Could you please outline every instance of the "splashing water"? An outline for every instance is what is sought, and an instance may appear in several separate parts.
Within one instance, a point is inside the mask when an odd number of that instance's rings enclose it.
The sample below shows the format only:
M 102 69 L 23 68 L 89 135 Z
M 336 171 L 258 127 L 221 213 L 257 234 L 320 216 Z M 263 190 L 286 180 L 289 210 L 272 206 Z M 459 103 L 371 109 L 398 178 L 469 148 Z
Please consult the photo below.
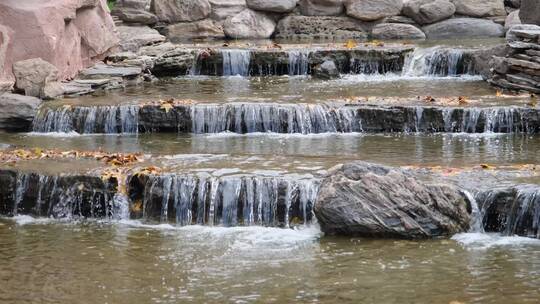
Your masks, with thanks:
M 446 48 L 440 47 L 433 47 L 431 48 L 417 48 L 410 54 L 409 54 L 404 63 L 402 75 L 407 76 L 458 76 L 464 74 L 474 74 L 474 65 L 472 61 L 466 54 L 465 50 L 461 49 Z
M 222 49 L 221 53 L 223 57 L 223 76 L 249 76 L 250 72 L 250 67 L 251 53 L 249 50 L 233 49 Z

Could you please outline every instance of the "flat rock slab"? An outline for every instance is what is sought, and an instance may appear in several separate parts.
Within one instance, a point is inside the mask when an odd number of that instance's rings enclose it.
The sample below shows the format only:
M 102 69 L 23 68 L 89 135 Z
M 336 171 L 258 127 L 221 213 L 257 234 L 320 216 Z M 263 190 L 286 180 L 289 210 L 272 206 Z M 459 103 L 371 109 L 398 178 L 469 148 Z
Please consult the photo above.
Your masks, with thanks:
M 139 67 L 121 67 L 99 64 L 85 70 L 81 71 L 80 75 L 82 79 L 89 78 L 101 78 L 122 77 L 134 77 L 139 75 L 142 73 L 142 69 Z

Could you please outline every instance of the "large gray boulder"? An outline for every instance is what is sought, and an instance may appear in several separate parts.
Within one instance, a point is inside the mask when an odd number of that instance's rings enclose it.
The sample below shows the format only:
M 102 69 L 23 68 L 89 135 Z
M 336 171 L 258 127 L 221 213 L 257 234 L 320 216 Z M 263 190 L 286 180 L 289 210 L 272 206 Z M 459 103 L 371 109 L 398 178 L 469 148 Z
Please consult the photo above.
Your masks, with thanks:
M 311 16 L 336 16 L 342 14 L 344 10 L 344 0 L 300 0 L 298 3 L 300 11 L 302 15 Z
M 279 21 L 276 31 L 276 38 L 293 39 L 328 39 L 332 40 L 351 39 L 357 39 L 361 40 L 369 38 L 364 28 L 364 24 L 360 21 L 352 18 L 346 17 L 314 16 L 288 16 Z
M 187 23 L 181 23 L 173 24 L 168 26 L 164 28 L 164 33 L 169 40 L 174 42 L 178 42 L 190 40 L 195 39 L 224 39 L 225 35 L 222 26 L 218 23 L 209 19 Z
M 58 69 L 50 63 L 40 58 L 34 58 L 16 62 L 13 65 L 13 71 L 16 80 L 15 87 L 18 91 L 22 91 L 25 95 L 37 97 L 45 99 L 51 99 L 63 95 L 62 85 L 58 81 Z
M 120 46 L 121 50 L 126 51 L 130 51 L 135 52 L 143 46 L 150 45 L 161 42 L 165 41 L 166 37 L 160 34 L 158 31 L 147 26 L 117 26 L 117 30 L 120 41 Z
M 540 25 L 540 2 L 537 0 L 521 0 L 521 6 L 519 15 L 520 19 L 523 24 L 531 24 Z
M 242 11 L 247 8 L 246 0 L 209 0 L 211 7 L 211 13 L 210 17 L 214 20 L 220 21 L 234 16 Z
M 500 37 L 504 36 L 504 30 L 503 26 L 492 21 L 484 19 L 470 18 L 453 18 L 436 23 L 423 27 L 423 30 L 427 38 L 432 39 L 443 39 L 466 38 L 479 38 Z
M 254 10 L 258 10 L 263 11 L 281 13 L 290 12 L 295 9 L 298 0 L 246 0 L 248 7 Z
M 274 32 L 276 25 L 273 19 L 263 13 L 254 11 L 250 9 L 246 9 L 233 17 L 229 17 L 224 23 L 223 28 L 226 36 L 235 39 L 260 39 L 269 38 Z
M 36 114 L 41 101 L 39 98 L 15 94 L 5 93 L 0 94 L 0 130 L 23 132 L 28 131 L 31 129 L 32 122 Z
M 211 12 L 211 6 L 208 0 L 153 0 L 153 10 L 160 21 L 171 23 L 182 22 L 188 22 L 200 20 L 207 18 Z
M 451 0 L 454 4 L 456 8 L 456 13 L 462 15 L 474 17 L 504 16 L 506 15 L 506 12 L 503 0 Z
M 317 200 L 314 206 L 314 211 L 323 232 L 332 235 L 340 235 L 370 237 L 401 238 L 413 239 L 446 236 L 468 230 L 471 222 L 471 205 L 467 198 L 456 188 L 449 185 L 431 184 L 423 182 L 403 170 L 361 162 L 355 162 L 342 165 L 330 170 L 329 174 L 322 182 Z
M 397 23 L 380 23 L 373 28 L 372 32 L 372 36 L 374 39 L 387 40 L 413 39 L 425 39 L 426 37 L 424 33 L 418 28 L 414 26 L 409 24 Z
M 370 0 L 346 0 L 345 4 L 346 8 L 347 15 L 360 20 L 367 21 L 373 21 L 381 19 L 390 16 L 399 15 L 402 9 L 403 5 L 403 0 L 376 0 L 378 1 Z
M 410 0 L 404 4 L 402 12 L 405 15 L 411 18 L 419 24 L 421 25 L 434 23 L 451 17 L 455 12 L 456 9 L 453 3 L 448 0 Z

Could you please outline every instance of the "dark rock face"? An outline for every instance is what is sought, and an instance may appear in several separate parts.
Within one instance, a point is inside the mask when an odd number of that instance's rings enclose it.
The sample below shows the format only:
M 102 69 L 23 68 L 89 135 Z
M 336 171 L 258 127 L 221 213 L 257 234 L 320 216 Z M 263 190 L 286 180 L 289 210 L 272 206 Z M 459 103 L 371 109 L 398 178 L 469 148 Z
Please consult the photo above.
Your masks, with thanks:
M 73 175 L 51 176 L 6 169 L 0 169 L 0 210 L 0 214 L 11 216 L 20 214 L 27 215 L 59 218 L 74 217 L 86 217 L 99 218 L 111 216 L 116 188 L 116 181 L 104 181 L 99 177 L 87 175 Z
M 362 162 L 357 162 L 338 166 L 322 182 L 317 200 L 314 207 L 314 211 L 323 232 L 333 235 L 339 235 L 373 237 L 408 238 L 426 238 L 443 236 L 465 231 L 469 229 L 471 208 L 469 200 L 457 189 L 447 185 L 433 185 L 424 183 L 401 170 Z
M 521 0 L 521 4 L 519 16 L 523 24 L 531 24 L 540 25 L 540 2 L 536 0 Z
M 506 235 L 517 235 L 536 238 L 540 238 L 540 187 L 536 185 L 525 185 L 509 188 L 494 189 L 477 194 L 476 199 L 483 216 L 482 220 L 484 228 L 486 232 L 497 232 Z

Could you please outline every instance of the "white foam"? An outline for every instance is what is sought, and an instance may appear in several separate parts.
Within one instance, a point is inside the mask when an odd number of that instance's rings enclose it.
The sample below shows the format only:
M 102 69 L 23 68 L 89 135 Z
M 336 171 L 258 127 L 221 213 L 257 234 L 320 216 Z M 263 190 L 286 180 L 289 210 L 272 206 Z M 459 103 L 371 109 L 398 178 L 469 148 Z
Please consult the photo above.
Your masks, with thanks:
M 6 219 L 14 221 L 17 225 L 21 226 L 35 224 L 47 224 L 52 222 L 56 220 L 49 218 L 35 218 L 31 216 L 27 215 L 18 215 L 13 217 L 7 218 Z
M 444 76 L 405 76 L 400 74 L 390 73 L 384 74 L 345 74 L 342 78 L 332 81 L 335 82 L 348 84 L 352 84 L 362 82 L 384 82 L 407 81 L 417 81 L 421 80 L 432 81 L 451 81 L 460 82 L 481 81 L 484 79 L 479 75 Z
M 306 134 L 300 133 L 286 133 L 264 132 L 256 132 L 241 134 L 243 133 L 223 132 L 217 133 L 195 134 L 191 136 L 198 136 L 214 138 L 226 137 L 256 137 L 279 138 L 316 138 L 339 137 L 359 137 L 367 135 L 367 133 L 355 132 L 351 132 L 341 133 L 337 132 L 317 133 L 310 133 Z
M 30 136 L 34 136 L 53 137 L 76 137 L 81 136 L 83 135 L 74 131 L 70 131 L 72 132 L 32 132 L 26 133 L 26 135 Z
M 495 247 L 504 247 L 509 246 L 513 247 L 518 246 L 540 246 L 540 240 L 538 239 L 516 236 L 502 236 L 496 233 L 461 233 L 453 236 L 452 239 L 462 245 L 469 249 L 487 249 Z

